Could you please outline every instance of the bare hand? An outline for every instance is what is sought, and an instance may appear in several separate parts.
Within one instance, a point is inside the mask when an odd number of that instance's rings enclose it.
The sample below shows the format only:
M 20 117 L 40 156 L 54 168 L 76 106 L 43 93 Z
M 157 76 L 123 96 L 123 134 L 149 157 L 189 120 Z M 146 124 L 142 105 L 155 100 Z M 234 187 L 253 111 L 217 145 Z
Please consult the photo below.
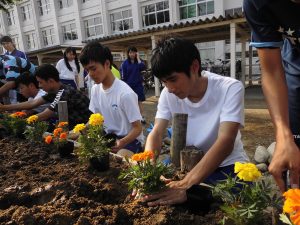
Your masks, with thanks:
M 167 187 L 169 188 L 157 194 L 149 195 L 142 198 L 142 201 L 147 202 L 148 202 L 148 206 L 167 205 L 171 205 L 184 203 L 187 199 L 186 190 L 185 188 L 173 188 Z
M 123 139 L 117 139 L 116 142 L 115 146 L 113 146 L 111 151 L 114 153 L 116 153 L 125 146 L 125 145 L 122 140 Z
M 280 141 L 280 140 L 276 143 L 274 155 L 273 156 L 272 161 L 269 167 L 269 171 L 273 176 L 275 180 L 281 191 L 282 192 L 286 191 L 285 189 L 285 185 L 284 181 L 282 177 L 282 173 L 287 170 L 290 170 L 290 177 L 291 187 L 294 188 L 299 188 L 300 162 L 300 153 L 298 148 L 293 140 L 289 141 L 290 140 L 286 140 Z

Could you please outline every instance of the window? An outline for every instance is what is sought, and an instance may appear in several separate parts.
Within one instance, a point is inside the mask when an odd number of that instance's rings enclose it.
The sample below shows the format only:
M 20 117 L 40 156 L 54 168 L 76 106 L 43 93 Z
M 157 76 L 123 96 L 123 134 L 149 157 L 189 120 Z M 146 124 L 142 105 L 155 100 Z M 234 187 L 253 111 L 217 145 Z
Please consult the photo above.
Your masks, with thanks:
M 44 46 L 49 46 L 54 44 L 55 43 L 54 28 L 50 28 L 48 29 L 42 30 L 42 34 Z
M 157 25 L 155 24 L 165 23 L 170 21 L 169 14 L 169 2 L 167 1 L 163 1 L 153 4 L 152 4 L 145 6 L 142 7 L 142 12 L 143 24 L 144 28 L 146 26 Z
M 38 0 L 37 3 L 38 3 L 38 7 L 39 13 L 41 16 L 49 13 L 51 8 L 50 7 L 50 0 Z
M 72 6 L 73 2 L 73 0 L 59 0 L 59 7 L 60 9 L 65 8 Z
M 215 13 L 214 12 L 214 1 L 210 0 L 181 0 L 179 1 L 180 19 L 185 19 L 202 16 Z
M 14 10 L 10 11 L 6 13 L 7 17 L 7 20 L 8 26 L 14 25 L 15 23 L 14 11 L 12 11 Z
M 63 37 L 64 41 L 74 40 L 78 39 L 77 30 L 76 32 L 76 27 L 75 23 L 70 23 L 72 24 L 69 24 L 62 26 Z
M 229 16 L 228 15 L 232 16 L 237 13 L 237 14 L 241 14 L 243 12 L 242 7 L 237 7 L 239 8 L 234 8 L 225 10 L 225 16 Z
M 111 28 L 113 32 L 120 31 L 128 30 L 133 28 L 132 10 L 125 10 L 123 11 L 122 11 L 110 14 L 111 26 Z
M 31 34 L 27 34 L 25 35 L 27 47 L 28 50 L 35 49 L 37 47 L 36 44 L 36 37 L 35 33 L 29 33 Z
M 98 36 L 102 34 L 103 34 L 103 27 L 102 22 L 102 18 L 101 16 L 99 17 L 95 17 L 90 19 L 84 20 L 84 25 L 86 33 L 86 38 Z
M 30 20 L 31 16 L 31 5 L 29 4 L 25 5 L 20 7 L 21 11 L 21 16 L 23 21 Z

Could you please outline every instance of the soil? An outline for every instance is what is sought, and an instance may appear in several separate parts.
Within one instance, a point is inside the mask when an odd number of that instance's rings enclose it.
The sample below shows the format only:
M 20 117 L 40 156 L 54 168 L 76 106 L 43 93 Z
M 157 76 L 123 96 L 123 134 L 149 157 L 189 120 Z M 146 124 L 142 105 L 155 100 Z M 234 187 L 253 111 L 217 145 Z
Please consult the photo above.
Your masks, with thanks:
M 170 206 L 149 207 L 132 200 L 126 185 L 117 178 L 124 164 L 111 160 L 110 170 L 103 172 L 96 172 L 90 169 L 84 164 L 80 164 L 76 156 L 68 158 L 60 158 L 58 153 L 47 146 L 34 145 L 29 141 L 18 139 L 0 139 L 0 224 L 48 225 L 53 224 L 64 225 L 75 224 L 79 225 L 100 224 L 137 224 L 141 225 L 152 224 L 196 224 L 209 225 L 216 224 L 222 217 L 221 212 L 213 212 L 203 215 L 194 208 L 193 212 L 182 206 Z M 273 130 L 268 113 L 265 109 L 246 109 L 245 120 L 245 127 L 242 131 L 244 144 L 248 154 L 251 158 L 257 145 L 263 145 L 268 146 L 273 140 Z M 157 102 L 155 98 L 150 98 L 144 103 L 146 122 L 153 121 Z

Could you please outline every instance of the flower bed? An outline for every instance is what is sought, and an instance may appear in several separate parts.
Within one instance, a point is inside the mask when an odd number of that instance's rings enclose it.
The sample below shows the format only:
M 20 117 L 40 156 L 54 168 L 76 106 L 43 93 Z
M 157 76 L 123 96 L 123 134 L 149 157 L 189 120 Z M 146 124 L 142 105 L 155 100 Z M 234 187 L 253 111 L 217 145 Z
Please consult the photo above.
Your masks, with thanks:
M 196 214 L 192 214 L 182 207 L 169 207 L 165 206 L 155 207 L 148 207 L 131 200 L 127 185 L 121 182 L 118 178 L 122 164 L 112 160 L 110 170 L 101 173 L 88 170 L 86 164 L 80 164 L 77 157 L 62 159 L 49 147 L 40 147 L 23 140 L 14 140 L 2 139 L 0 142 L 0 184 L 1 188 L 0 195 L 0 224 L 101 224 L 204 224 L 217 224 L 217 220 L 221 219 L 221 215 L 213 213 L 209 214 L 205 217 Z

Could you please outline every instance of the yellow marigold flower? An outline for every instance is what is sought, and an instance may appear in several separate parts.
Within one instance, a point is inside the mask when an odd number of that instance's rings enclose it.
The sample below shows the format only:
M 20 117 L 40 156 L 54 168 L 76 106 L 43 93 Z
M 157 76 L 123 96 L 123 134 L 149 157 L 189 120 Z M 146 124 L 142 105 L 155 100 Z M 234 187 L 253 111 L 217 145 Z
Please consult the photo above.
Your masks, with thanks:
M 64 127 L 68 125 L 68 122 L 60 122 L 57 127 L 60 128 Z
M 30 124 L 37 122 L 38 118 L 38 116 L 37 115 L 33 115 L 29 117 L 28 117 L 26 121 L 29 125 Z
M 67 139 L 67 133 L 66 132 L 62 132 L 59 137 L 60 140 L 64 140 Z
M 54 129 L 53 133 L 54 137 L 58 137 L 63 130 L 62 128 L 57 128 L 55 129 Z
M 91 126 L 95 126 L 102 125 L 104 121 L 104 117 L 99 113 L 95 113 L 97 114 L 92 114 L 89 119 L 89 123 Z
M 53 136 L 50 135 L 46 136 L 45 141 L 45 143 L 50 144 L 52 141 L 52 137 Z
M 73 132 L 78 133 L 86 128 L 85 127 L 85 126 L 82 122 L 81 124 L 77 124 L 73 129 Z
M 235 164 L 234 171 L 240 179 L 244 180 L 245 181 L 253 181 L 257 179 L 263 175 L 261 173 L 253 163 L 243 163 L 236 162 Z

